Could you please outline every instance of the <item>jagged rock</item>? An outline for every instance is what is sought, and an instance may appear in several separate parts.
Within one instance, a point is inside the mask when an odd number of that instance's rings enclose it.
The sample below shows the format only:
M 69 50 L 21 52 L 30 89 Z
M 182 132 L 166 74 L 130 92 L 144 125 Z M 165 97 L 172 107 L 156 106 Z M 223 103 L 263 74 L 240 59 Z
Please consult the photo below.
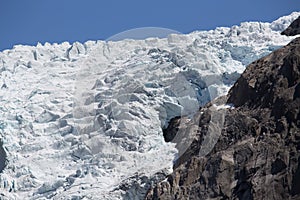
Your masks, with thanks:
M 166 175 L 166 172 L 162 171 L 160 171 L 150 176 L 149 177 L 143 174 L 139 174 L 137 173 L 125 180 L 121 182 L 121 184 L 115 189 L 118 190 L 122 190 L 125 192 L 122 196 L 123 199 L 138 200 L 140 199 L 140 196 L 142 196 L 146 195 L 147 191 L 151 186 L 152 185 L 158 182 L 163 180 Z
M 245 71 L 232 88 L 225 99 L 210 103 L 200 110 L 197 116 L 199 120 L 197 133 L 192 143 L 175 163 L 173 173 L 167 176 L 167 180 L 159 183 L 147 192 L 145 199 L 236 199 L 242 200 L 261 199 L 300 199 L 300 98 L 299 94 L 300 82 L 300 37 L 284 47 L 279 49 L 271 54 L 256 61 L 249 65 Z M 208 154 L 203 156 L 199 155 L 205 143 L 205 137 L 213 136 L 214 132 L 210 132 L 210 122 L 215 113 L 211 108 L 222 105 L 222 101 L 235 107 L 226 109 L 225 121 L 219 139 Z M 178 131 L 176 128 L 179 118 L 170 122 L 169 127 L 175 127 L 167 134 L 172 136 L 172 131 Z M 219 112 L 217 108 L 215 112 Z
M 300 16 L 295 20 L 294 20 L 288 28 L 281 33 L 282 35 L 293 36 L 299 34 L 300 34 Z
M 294 93 L 300 78 L 300 71 L 299 67 L 300 63 L 300 45 L 299 47 L 300 38 L 297 38 L 290 43 L 288 47 L 280 49 L 272 54 L 249 65 L 246 70 L 231 89 L 228 102 L 233 103 L 236 107 L 245 106 L 253 108 L 259 106 L 263 108 L 275 108 L 273 112 L 274 115 L 277 111 L 280 116 L 284 108 L 279 108 L 285 101 L 287 105 L 293 101 L 294 101 Z
M 163 135 L 166 142 L 170 142 L 171 141 L 175 138 L 176 134 L 177 133 L 179 129 L 180 121 L 181 117 L 179 116 L 172 118 L 169 123 L 168 127 L 165 129 L 163 129 Z
M 6 165 L 6 161 L 7 157 L 6 153 L 3 147 L 3 143 L 0 139 L 0 173 L 3 171 Z

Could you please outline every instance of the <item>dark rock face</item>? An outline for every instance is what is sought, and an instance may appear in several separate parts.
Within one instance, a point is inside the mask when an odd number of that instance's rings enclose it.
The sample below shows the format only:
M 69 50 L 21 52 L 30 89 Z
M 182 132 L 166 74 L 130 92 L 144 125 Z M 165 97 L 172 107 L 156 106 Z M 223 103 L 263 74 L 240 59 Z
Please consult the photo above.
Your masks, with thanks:
M 300 34 L 300 16 L 294 21 L 293 21 L 291 25 L 285 30 L 280 34 L 284 35 L 291 36 L 296 36 L 294 35 Z
M 300 76 L 300 38 L 297 38 L 290 43 L 287 47 L 274 52 L 274 53 L 249 65 L 246 70 L 238 80 L 230 91 L 228 102 L 233 104 L 237 107 L 241 107 L 251 109 L 262 108 L 271 110 L 271 115 L 278 119 L 282 116 L 285 116 L 288 122 L 295 121 L 299 112 L 299 96 L 298 92 Z
M 178 116 L 179 117 L 175 117 L 171 119 L 167 128 L 165 129 L 163 129 L 163 135 L 166 142 L 171 142 L 175 137 L 177 132 L 178 132 L 180 124 L 180 117 Z
M 6 165 L 6 160 L 7 156 L 5 150 L 4 150 L 2 141 L 0 139 L 0 173 L 3 171 Z
M 232 88 L 227 96 L 221 101 L 217 100 L 203 107 L 197 115 L 199 122 L 197 132 L 191 145 L 175 163 L 173 173 L 167 176 L 166 181 L 161 182 L 147 192 L 146 199 L 204 199 L 235 199 L 244 200 L 261 199 L 265 200 L 300 199 L 300 90 L 300 38 L 296 38 L 288 45 L 249 65 L 245 71 Z M 220 136 L 210 152 L 206 155 L 200 156 L 206 137 L 213 137 L 216 129 L 210 127 L 210 121 L 215 115 L 212 108 L 223 103 L 234 104 L 234 109 L 227 108 L 225 120 Z M 180 119 L 175 119 L 174 128 Z

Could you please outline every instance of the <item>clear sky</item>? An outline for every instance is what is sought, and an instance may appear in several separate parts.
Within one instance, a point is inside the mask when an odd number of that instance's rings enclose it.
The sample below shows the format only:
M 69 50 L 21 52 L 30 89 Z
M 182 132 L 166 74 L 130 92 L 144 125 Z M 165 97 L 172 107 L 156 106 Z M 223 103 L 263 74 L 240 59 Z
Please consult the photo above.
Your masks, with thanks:
M 274 20 L 281 16 L 289 14 L 294 11 L 300 11 L 300 0 L 153 0 L 149 1 L 141 0 L 0 0 L 0 51 L 6 49 L 10 49 L 16 44 L 22 44 L 35 45 L 39 42 L 60 43 L 64 41 L 72 42 L 77 41 L 83 42 L 89 40 L 106 39 L 115 34 L 129 29 L 143 27 L 160 27 L 172 29 L 184 33 L 188 33 L 195 30 L 208 30 L 220 26 L 228 26 L 237 25 L 244 21 L 265 21 L 269 22 Z

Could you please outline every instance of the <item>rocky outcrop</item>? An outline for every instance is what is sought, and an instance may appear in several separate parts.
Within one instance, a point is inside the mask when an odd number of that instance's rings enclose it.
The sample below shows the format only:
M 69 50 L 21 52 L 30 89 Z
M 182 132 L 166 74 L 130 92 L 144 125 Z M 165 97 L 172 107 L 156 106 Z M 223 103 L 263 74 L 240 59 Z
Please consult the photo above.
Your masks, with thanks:
M 171 119 L 167 128 L 163 129 L 163 133 L 164 139 L 166 142 L 171 142 L 175 137 L 177 132 L 178 132 L 181 120 L 181 118 L 182 117 L 178 116 L 176 117 L 175 117 Z
M 277 50 L 271 54 L 250 64 L 242 75 L 234 85 L 227 96 L 208 104 L 197 113 L 198 129 L 190 146 L 175 163 L 173 173 L 167 176 L 165 181 L 160 182 L 147 193 L 146 199 L 230 199 L 250 200 L 255 199 L 300 199 L 300 39 L 299 37 L 286 46 Z M 208 154 L 200 154 L 210 140 L 206 138 L 214 138 L 218 129 L 222 129 L 220 136 Z M 224 123 L 210 123 L 221 111 L 225 117 Z M 175 125 L 170 130 L 182 132 L 176 129 L 179 119 L 175 119 Z M 165 133 L 165 135 L 174 137 L 174 133 Z M 223 106 L 224 103 L 231 106 Z
M 0 139 L 0 173 L 3 171 L 6 165 L 6 161 L 7 157 L 6 153 L 3 147 L 3 143 Z
M 300 16 L 295 20 L 294 20 L 288 28 L 281 33 L 283 35 L 292 36 L 296 36 L 294 35 L 300 34 Z

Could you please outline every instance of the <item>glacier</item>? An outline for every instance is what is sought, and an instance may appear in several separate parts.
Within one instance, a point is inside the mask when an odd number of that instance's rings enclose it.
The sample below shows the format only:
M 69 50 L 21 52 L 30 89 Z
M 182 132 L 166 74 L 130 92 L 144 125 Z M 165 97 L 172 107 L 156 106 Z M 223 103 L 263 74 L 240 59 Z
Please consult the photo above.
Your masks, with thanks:
M 174 143 L 164 141 L 162 130 L 168 126 L 169 120 L 177 116 L 185 116 L 190 120 L 200 107 L 219 96 L 226 94 L 230 88 L 249 63 L 270 53 L 274 50 L 289 43 L 294 37 L 287 37 L 280 34 L 291 22 L 299 16 L 300 12 L 295 12 L 270 23 L 264 22 L 245 22 L 231 28 L 221 27 L 208 31 L 196 31 L 189 34 L 172 34 L 165 38 L 148 38 L 144 40 L 100 41 L 88 41 L 84 43 L 38 44 L 34 46 L 15 45 L 13 49 L 0 52 L 0 131 L 3 147 L 0 151 L 3 159 L 3 153 L 7 156 L 6 166 L 0 175 L 0 199 L 141 199 L 149 187 L 156 181 L 160 181 L 171 172 L 174 159 L 179 156 Z

